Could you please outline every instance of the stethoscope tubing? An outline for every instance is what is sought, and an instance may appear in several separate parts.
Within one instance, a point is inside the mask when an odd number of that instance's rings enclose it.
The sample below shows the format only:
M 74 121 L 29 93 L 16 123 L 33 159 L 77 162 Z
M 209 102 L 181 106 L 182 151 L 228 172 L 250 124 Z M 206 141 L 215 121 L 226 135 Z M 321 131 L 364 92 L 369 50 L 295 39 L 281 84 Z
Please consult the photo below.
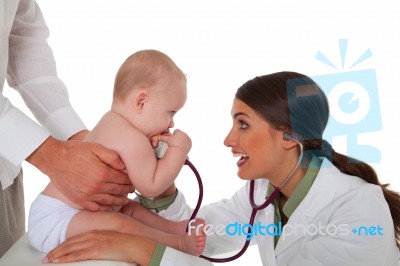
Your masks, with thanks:
M 194 165 L 187 159 L 184 164 L 188 166 L 192 170 L 196 177 L 198 183 L 199 191 L 198 202 L 197 200 L 196 206 L 191 216 L 190 217 L 189 222 L 195 218 L 201 206 L 203 198 L 203 185 L 200 174 L 199 173 Z M 186 233 L 188 230 L 188 226 L 186 229 Z
M 257 205 L 254 201 L 254 186 L 255 181 L 251 179 L 250 184 L 250 202 L 252 207 L 252 211 L 250 217 L 249 224 L 253 225 L 256 214 L 259 210 L 266 208 L 279 194 L 280 188 L 279 187 L 274 190 L 265 202 L 261 205 Z M 190 217 L 189 221 L 195 219 L 200 208 L 202 203 L 203 195 L 203 186 L 202 182 L 201 177 L 195 166 L 188 160 L 186 160 L 185 165 L 189 166 L 195 175 L 198 183 L 199 189 L 199 195 L 197 203 L 195 209 Z M 202 255 L 200 257 L 207 260 L 211 262 L 218 263 L 229 262 L 235 260 L 243 255 L 246 251 L 251 241 L 246 239 L 245 243 L 241 250 L 233 256 L 224 258 L 213 258 Z M 251 234 L 251 229 L 252 228 L 248 227 L 247 234 Z M 188 226 L 185 231 L 188 232 Z
M 254 220 L 257 212 L 267 207 L 279 196 L 281 189 L 292 176 L 296 170 L 299 166 L 303 156 L 303 146 L 301 142 L 291 137 L 290 138 L 298 143 L 300 147 L 300 154 L 297 163 L 293 169 L 289 174 L 284 180 L 281 185 L 276 188 L 269 196 L 263 204 L 259 205 L 256 204 L 254 198 L 255 181 L 250 179 L 249 199 L 252 209 L 249 222 L 250 226 L 249 226 L 247 231 L 248 235 L 251 235 L 251 229 L 254 224 Z M 187 159 L 184 163 L 189 166 L 195 175 L 198 183 L 199 189 L 199 197 L 195 208 L 189 220 L 189 222 L 195 218 L 201 206 L 202 201 L 203 197 L 203 186 L 201 178 L 199 173 L 193 164 Z M 250 239 L 246 239 L 245 243 L 240 251 L 234 255 L 230 257 L 222 258 L 213 258 L 202 255 L 200 257 L 214 263 L 220 263 L 229 262 L 237 259 L 243 255 L 246 251 L 250 243 Z M 185 231 L 188 232 L 188 226 Z
M 255 181 L 251 179 L 250 184 L 250 203 L 252 207 L 252 211 L 250 217 L 249 224 L 252 225 L 248 227 L 247 230 L 248 235 L 251 235 L 252 229 L 251 229 L 254 223 L 255 218 L 256 214 L 258 211 L 263 209 L 270 205 L 278 196 L 280 192 L 280 188 L 278 187 L 275 189 L 264 203 L 260 205 L 257 205 L 254 201 L 254 191 Z M 241 250 L 237 253 L 236 254 L 229 257 L 223 258 L 213 258 L 202 255 L 200 257 L 214 263 L 220 263 L 229 262 L 237 259 L 243 255 L 247 250 L 249 246 L 250 242 L 250 239 L 246 239 L 244 244 Z

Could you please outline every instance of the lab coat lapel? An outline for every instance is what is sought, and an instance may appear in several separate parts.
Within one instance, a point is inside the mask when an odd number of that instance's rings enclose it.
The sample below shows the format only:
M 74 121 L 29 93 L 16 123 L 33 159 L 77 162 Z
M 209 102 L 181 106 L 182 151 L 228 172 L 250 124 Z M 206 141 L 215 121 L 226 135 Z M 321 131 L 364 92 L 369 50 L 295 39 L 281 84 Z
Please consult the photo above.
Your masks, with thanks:
M 260 255 L 262 262 L 263 265 L 274 266 L 276 265 L 276 259 L 274 255 L 274 236 L 266 235 L 258 235 L 257 238 L 258 247 Z M 274 223 L 274 209 L 273 205 L 269 205 L 266 209 L 259 212 L 260 216 L 260 220 L 263 225 L 275 224 Z
M 282 233 L 278 242 L 275 249 L 275 256 L 278 256 L 288 248 L 293 245 L 300 239 L 304 237 L 306 235 L 305 230 L 299 229 L 298 228 L 296 233 L 294 233 L 296 226 L 303 225 L 307 226 L 308 224 L 309 219 L 307 219 L 308 215 L 297 215 L 295 213 L 299 213 L 303 212 L 303 214 L 304 214 L 304 210 L 299 210 L 299 212 L 295 211 L 292 215 L 288 221 L 288 222 L 282 229 Z
M 339 170 L 334 167 L 329 167 L 330 162 L 324 159 L 317 177 L 309 192 L 290 217 L 287 224 L 286 223 L 287 229 L 283 228 L 283 231 L 275 249 L 275 256 L 278 256 L 302 238 L 306 236 L 307 227 L 311 222 L 315 222 L 315 217 L 332 202 L 340 186 L 333 185 L 338 181 L 334 178 L 339 174 Z M 297 234 L 294 233 L 296 226 L 298 227 Z

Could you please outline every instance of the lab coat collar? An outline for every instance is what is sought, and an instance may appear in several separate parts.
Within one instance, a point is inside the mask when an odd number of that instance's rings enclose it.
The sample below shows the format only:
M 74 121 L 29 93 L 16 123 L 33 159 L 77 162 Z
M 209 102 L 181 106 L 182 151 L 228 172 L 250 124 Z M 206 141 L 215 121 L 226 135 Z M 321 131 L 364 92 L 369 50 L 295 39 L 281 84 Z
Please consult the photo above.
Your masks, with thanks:
M 303 200 L 290 217 L 287 224 L 292 229 L 296 228 L 296 226 L 306 226 L 328 205 L 340 194 L 345 193 L 341 191 L 344 186 L 336 185 L 330 185 L 341 181 L 337 177 L 344 175 L 325 158 L 321 158 L 322 160 L 321 168 L 310 190 Z M 297 234 L 295 234 L 288 229 L 287 232 L 283 231 L 275 249 L 275 256 L 279 256 L 283 252 L 294 244 L 306 235 L 305 230 L 297 230 Z

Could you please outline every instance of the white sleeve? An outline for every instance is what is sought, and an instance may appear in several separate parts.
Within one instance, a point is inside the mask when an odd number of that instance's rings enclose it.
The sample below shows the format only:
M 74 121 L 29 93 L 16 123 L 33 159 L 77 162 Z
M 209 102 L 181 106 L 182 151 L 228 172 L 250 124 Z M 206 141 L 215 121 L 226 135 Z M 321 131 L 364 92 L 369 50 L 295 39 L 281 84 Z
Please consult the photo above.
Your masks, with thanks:
M 204 259 L 187 254 L 171 248 L 167 247 L 163 255 L 162 262 L 161 260 L 160 266 L 174 266 L 178 265 L 197 266 L 208 266 L 213 265 L 212 263 Z
M 22 112 L 10 104 L 9 100 L 0 95 L 0 157 L 6 160 L 6 162 L 15 167 L 21 164 L 24 159 L 29 156 L 31 152 L 35 150 L 39 146 L 48 138 L 49 132 L 30 119 Z
M 179 221 L 187 219 L 189 219 L 192 212 L 192 210 L 188 205 L 186 202 L 184 195 L 178 190 L 178 193 L 173 203 L 165 210 L 159 212 L 158 215 L 159 215 L 167 219 L 175 221 Z
M 10 86 L 16 89 L 21 95 L 25 102 L 36 118 L 54 137 L 65 140 L 81 130 L 85 129 L 83 122 L 74 111 L 69 101 L 68 93 L 64 84 L 57 76 L 56 65 L 52 51 L 47 42 L 49 32 L 39 8 L 35 1 L 29 0 L 20 0 L 9 37 L 9 53 L 7 75 L 7 80 Z M 23 139 L 30 138 L 28 135 L 41 131 L 38 127 L 32 126 L 33 122 L 26 118 L 20 118 L 16 121 L 20 124 L 20 127 L 27 126 L 27 130 L 15 131 L 11 139 L 1 137 L 1 142 L 7 142 L 11 141 L 19 143 L 24 143 Z M 0 120 L 5 116 L 9 117 L 7 121 L 12 120 L 15 113 L 9 114 L 4 110 L 4 106 L 0 106 L 2 107 Z
M 17 1 L 7 1 L 7 5 L 2 5 L 5 16 L 0 18 L 4 23 L 5 27 L 0 28 L 1 38 L 0 89 L 0 179 L 3 189 L 12 184 L 13 180 L 20 170 L 21 163 L 51 135 L 64 141 L 76 133 L 85 129 L 84 125 L 69 103 L 68 94 L 62 81 L 57 77 L 55 61 L 51 50 L 47 42 L 49 32 L 39 8 L 34 0 L 19 0 Z M 14 106 L 10 102 L 2 93 L 5 77 L 9 85 L 20 93 L 26 104 L 36 118 L 44 127 L 35 122 Z

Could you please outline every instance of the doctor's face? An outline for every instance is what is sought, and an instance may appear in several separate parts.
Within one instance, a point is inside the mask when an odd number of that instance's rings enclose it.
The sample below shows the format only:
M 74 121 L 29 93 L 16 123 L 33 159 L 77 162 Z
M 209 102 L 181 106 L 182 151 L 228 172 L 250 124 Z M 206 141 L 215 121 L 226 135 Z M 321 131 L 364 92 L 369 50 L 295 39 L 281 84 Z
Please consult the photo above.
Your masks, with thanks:
M 277 131 L 270 126 L 270 124 L 251 108 L 243 102 L 235 98 L 233 104 L 231 113 L 233 121 L 233 125 L 223 144 L 232 149 L 233 156 L 237 157 L 238 175 L 242 179 L 247 180 L 272 177 L 278 173 L 279 164 L 282 154 L 282 150 L 279 143 L 276 139 L 279 135 Z

